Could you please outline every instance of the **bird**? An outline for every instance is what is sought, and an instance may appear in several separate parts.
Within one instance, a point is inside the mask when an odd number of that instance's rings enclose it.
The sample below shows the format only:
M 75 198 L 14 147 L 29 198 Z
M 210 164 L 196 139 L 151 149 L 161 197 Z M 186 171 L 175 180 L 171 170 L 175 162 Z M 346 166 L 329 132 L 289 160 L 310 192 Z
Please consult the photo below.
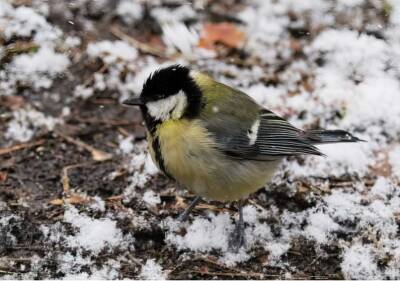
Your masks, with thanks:
M 148 148 L 152 158 L 159 170 L 194 194 L 195 198 L 178 218 L 182 222 L 187 220 L 190 213 L 197 204 L 203 199 L 225 202 L 238 202 L 239 218 L 236 222 L 235 228 L 229 240 L 229 247 L 236 252 L 245 245 L 243 211 L 243 203 L 248 196 L 266 185 L 270 181 L 282 160 L 287 156 L 308 155 L 323 155 L 315 145 L 348 142 L 357 142 L 362 140 L 343 130 L 302 130 L 295 127 L 283 118 L 260 105 L 245 93 L 215 80 L 206 74 L 177 64 L 155 70 L 144 83 L 140 95 L 133 95 L 122 103 L 127 106 L 138 106 L 142 113 L 147 133 Z

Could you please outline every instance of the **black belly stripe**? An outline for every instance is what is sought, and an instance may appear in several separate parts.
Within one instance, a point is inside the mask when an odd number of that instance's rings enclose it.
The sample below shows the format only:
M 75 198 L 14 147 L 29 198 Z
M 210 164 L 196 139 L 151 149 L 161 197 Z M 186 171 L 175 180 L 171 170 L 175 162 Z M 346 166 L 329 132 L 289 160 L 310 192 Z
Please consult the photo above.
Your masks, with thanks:
M 145 107 L 141 107 L 141 108 L 144 118 L 148 132 L 152 137 L 152 142 L 151 144 L 155 155 L 155 159 L 161 171 L 168 177 L 172 179 L 174 179 L 167 171 L 161 151 L 160 143 L 159 138 L 157 134 L 157 129 L 161 122 L 153 118 L 147 113 L 147 109 Z
M 161 152 L 160 142 L 158 136 L 154 136 L 153 143 L 152 141 L 152 146 L 155 156 L 157 163 L 162 172 L 168 177 L 172 179 L 174 178 L 167 172 L 164 161 L 164 159 Z

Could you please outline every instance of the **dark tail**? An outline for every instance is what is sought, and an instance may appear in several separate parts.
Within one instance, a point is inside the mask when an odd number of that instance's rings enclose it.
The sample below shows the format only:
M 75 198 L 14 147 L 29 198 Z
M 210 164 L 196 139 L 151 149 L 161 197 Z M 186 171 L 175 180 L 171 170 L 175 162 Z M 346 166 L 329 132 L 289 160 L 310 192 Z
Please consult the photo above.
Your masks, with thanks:
M 310 130 L 305 132 L 305 137 L 313 144 L 326 144 L 330 143 L 349 142 L 354 142 L 365 141 L 358 138 L 343 130 Z

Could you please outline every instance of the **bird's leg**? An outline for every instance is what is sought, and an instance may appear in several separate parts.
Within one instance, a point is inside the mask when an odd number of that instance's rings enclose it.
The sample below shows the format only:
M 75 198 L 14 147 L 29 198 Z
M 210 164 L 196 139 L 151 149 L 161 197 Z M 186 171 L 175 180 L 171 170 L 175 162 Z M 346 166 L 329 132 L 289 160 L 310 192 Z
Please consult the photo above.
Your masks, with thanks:
M 187 219 L 190 213 L 195 206 L 201 201 L 201 197 L 199 196 L 197 196 L 184 211 L 184 212 L 179 215 L 178 220 L 178 221 L 183 222 L 185 222 Z
M 234 232 L 232 234 L 231 238 L 229 242 L 229 247 L 233 252 L 237 253 L 241 247 L 245 245 L 245 235 L 244 231 L 245 229 L 243 217 L 243 202 L 241 199 L 238 203 L 239 218 L 236 224 Z

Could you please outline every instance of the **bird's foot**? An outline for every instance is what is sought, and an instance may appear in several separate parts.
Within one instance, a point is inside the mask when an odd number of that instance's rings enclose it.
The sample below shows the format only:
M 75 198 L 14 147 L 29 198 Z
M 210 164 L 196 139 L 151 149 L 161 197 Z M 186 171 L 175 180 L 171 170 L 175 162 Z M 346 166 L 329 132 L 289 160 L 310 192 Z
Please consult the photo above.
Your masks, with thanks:
M 229 250 L 235 253 L 238 253 L 240 249 L 241 248 L 245 246 L 245 241 L 244 224 L 241 224 L 240 226 L 239 222 L 235 227 L 234 231 L 231 234 L 229 241 Z
M 240 200 L 239 205 L 239 219 L 236 223 L 236 225 L 234 231 L 233 231 L 229 240 L 229 250 L 235 253 L 239 252 L 240 248 L 245 246 L 245 227 L 243 218 L 242 203 Z
M 194 207 L 201 201 L 201 197 L 199 196 L 197 196 L 183 212 L 178 216 L 177 220 L 182 223 L 186 221 L 188 219 L 189 215 Z

